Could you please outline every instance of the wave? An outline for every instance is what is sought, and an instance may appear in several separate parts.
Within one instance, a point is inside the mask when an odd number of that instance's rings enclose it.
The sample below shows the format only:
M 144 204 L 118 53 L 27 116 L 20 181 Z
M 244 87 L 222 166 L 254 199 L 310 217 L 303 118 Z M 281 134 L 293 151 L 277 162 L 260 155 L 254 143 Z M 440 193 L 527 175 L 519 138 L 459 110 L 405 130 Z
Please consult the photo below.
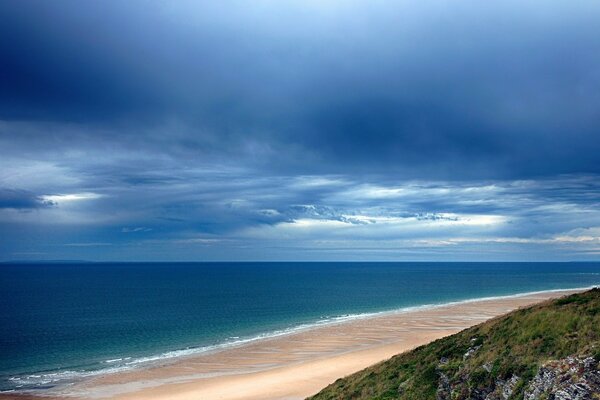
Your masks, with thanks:
M 9 377 L 10 389 L 0 391 L 0 393 L 17 392 L 29 392 L 43 390 L 51 391 L 60 389 L 90 377 L 116 373 L 172 362 L 179 359 L 240 346 L 257 341 L 275 338 L 335 324 L 340 324 L 355 320 L 395 314 L 407 313 L 417 311 L 445 307 L 482 301 L 490 301 L 523 297 L 541 294 L 588 290 L 598 286 L 583 287 L 526 292 L 508 295 L 481 297 L 441 303 L 433 303 L 382 311 L 331 316 L 324 316 L 316 321 L 278 330 L 267 332 L 244 338 L 233 336 L 223 342 L 211 345 L 185 348 L 137 358 L 129 357 L 114 358 L 101 361 L 96 367 L 85 370 L 66 370 L 18 375 Z

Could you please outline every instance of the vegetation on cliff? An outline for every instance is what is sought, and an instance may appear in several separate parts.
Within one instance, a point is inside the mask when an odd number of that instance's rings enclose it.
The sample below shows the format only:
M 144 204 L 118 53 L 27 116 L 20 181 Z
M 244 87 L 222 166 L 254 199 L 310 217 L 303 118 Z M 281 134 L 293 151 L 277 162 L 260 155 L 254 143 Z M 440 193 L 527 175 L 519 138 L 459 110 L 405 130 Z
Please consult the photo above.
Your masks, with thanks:
M 546 302 L 505 315 L 402 354 L 335 382 L 312 398 L 316 400 L 332 399 L 398 399 L 417 400 L 436 399 L 440 400 L 481 399 L 562 399 L 560 390 L 568 394 L 563 398 L 600 399 L 600 372 L 597 367 L 600 356 L 600 288 L 589 291 Z

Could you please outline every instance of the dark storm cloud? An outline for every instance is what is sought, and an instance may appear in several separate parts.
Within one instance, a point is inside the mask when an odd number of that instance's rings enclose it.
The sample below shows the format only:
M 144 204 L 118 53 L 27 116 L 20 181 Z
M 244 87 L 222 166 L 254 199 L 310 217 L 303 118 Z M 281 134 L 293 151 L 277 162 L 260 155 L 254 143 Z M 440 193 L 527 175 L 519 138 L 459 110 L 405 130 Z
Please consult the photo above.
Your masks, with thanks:
M 30 192 L 24 190 L 0 188 L 0 208 L 7 208 L 20 210 L 35 209 L 45 207 L 51 207 L 54 203 Z
M 591 1 L 568 5 L 558 2 L 507 2 L 499 4 L 468 2 L 452 5 L 437 1 L 415 3 L 385 2 L 234 2 L 205 3 L 109 2 L 90 4 L 73 1 L 50 2 L 3 2 L 0 9 L 3 21 L 0 37 L 2 89 L 0 96 L 0 115 L 2 119 L 75 123 L 97 128 L 79 136 L 79 146 L 91 145 L 99 139 L 191 157 L 199 154 L 238 159 L 257 167 L 298 173 L 393 172 L 414 178 L 451 178 L 453 174 L 476 178 L 502 178 L 600 172 L 595 156 L 600 150 L 600 75 L 599 6 Z M 47 141 L 60 141 L 65 133 L 55 132 Z M 163 136 L 171 136 L 166 148 Z

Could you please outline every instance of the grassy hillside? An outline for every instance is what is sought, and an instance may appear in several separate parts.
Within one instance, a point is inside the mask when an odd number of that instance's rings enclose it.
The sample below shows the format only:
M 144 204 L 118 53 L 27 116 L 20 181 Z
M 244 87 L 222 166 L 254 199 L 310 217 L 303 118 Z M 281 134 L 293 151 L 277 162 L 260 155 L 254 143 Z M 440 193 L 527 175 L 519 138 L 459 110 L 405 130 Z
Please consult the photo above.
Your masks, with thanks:
M 316 400 L 331 399 L 412 399 L 418 400 L 435 399 L 522 399 L 525 391 L 530 389 L 541 366 L 552 360 L 564 359 L 569 356 L 594 357 L 597 362 L 600 358 L 600 289 L 594 289 L 584 293 L 572 295 L 513 312 L 402 354 L 335 382 L 312 398 Z M 592 373 L 595 380 L 598 363 L 594 363 Z

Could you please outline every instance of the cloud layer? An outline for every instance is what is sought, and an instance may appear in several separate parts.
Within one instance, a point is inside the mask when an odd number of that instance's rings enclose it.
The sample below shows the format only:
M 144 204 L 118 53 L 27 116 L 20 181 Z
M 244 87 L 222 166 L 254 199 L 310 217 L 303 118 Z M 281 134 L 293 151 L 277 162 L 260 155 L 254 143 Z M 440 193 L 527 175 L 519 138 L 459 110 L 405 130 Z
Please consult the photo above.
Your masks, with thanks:
M 221 259 L 597 259 L 599 251 L 600 101 L 600 5 L 594 2 L 510 1 L 495 5 L 478 2 L 331 1 L 185 2 L 170 3 L 137 1 L 94 4 L 65 1 L 2 1 L 0 38 L 0 206 L 0 259 L 48 258 L 190 260 Z

